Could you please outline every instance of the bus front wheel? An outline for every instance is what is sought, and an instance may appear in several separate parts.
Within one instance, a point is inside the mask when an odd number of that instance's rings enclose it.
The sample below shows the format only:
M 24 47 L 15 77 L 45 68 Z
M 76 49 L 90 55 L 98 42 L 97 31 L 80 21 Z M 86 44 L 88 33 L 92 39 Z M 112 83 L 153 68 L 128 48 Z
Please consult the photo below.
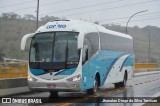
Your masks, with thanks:
M 87 94 L 91 94 L 92 95 L 97 93 L 98 87 L 98 78 L 96 77 L 94 81 L 94 87 L 90 89 L 87 90 Z

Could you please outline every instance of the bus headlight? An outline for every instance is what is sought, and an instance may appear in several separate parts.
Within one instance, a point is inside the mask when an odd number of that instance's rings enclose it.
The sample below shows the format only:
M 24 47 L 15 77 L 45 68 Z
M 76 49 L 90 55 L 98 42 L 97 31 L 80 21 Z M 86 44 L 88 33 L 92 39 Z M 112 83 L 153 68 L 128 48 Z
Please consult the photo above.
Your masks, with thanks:
M 81 79 L 81 75 L 77 75 L 68 79 L 66 80 L 71 81 L 79 81 Z
M 35 81 L 37 80 L 29 75 L 28 76 L 28 81 Z

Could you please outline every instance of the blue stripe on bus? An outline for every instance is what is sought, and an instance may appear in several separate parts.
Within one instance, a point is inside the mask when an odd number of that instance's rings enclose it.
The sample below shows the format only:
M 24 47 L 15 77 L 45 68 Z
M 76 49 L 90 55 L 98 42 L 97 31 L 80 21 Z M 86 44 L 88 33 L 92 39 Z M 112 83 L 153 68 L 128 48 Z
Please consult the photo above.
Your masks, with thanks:
M 55 76 L 60 75 L 70 75 L 74 73 L 77 67 L 74 68 L 66 69 L 59 72 L 55 74 Z
M 133 55 L 129 55 L 124 61 L 120 69 L 120 73 L 121 72 L 124 66 L 134 66 L 134 61 L 133 57 L 134 59 Z
M 132 53 L 126 60 L 124 64 L 124 66 L 134 66 L 134 55 Z
M 100 79 L 100 85 L 103 85 L 106 80 L 106 79 L 108 75 L 111 70 L 111 69 L 117 60 L 124 55 L 128 54 L 124 52 L 109 51 L 105 50 L 101 50 L 98 54 L 85 64 L 82 67 L 82 79 L 83 77 L 81 89 L 82 91 L 88 89 L 92 88 L 94 84 L 93 81 L 94 83 L 95 76 L 98 71 L 99 73 L 101 78 Z
M 121 73 L 123 66 L 124 68 L 124 65 L 126 62 L 130 57 L 130 54 L 124 61 L 122 65 L 121 66 L 120 71 Z
M 108 69 L 107 74 L 106 72 L 104 79 L 103 77 L 102 84 L 101 84 L 102 86 L 105 82 L 108 75 L 111 70 L 111 69 L 118 59 L 123 56 L 127 54 L 128 53 L 123 53 L 119 55 L 117 55 L 119 56 L 115 58 L 112 62 Z
M 72 68 L 63 70 L 55 74 L 55 76 L 60 75 L 70 75 L 74 73 L 77 67 L 76 68 Z M 36 76 L 46 74 L 50 72 L 47 72 L 42 69 L 34 69 L 30 68 L 30 72 L 34 75 Z
M 46 74 L 48 72 L 46 72 L 42 69 L 36 69 L 30 68 L 30 72 L 34 75 L 36 76 Z

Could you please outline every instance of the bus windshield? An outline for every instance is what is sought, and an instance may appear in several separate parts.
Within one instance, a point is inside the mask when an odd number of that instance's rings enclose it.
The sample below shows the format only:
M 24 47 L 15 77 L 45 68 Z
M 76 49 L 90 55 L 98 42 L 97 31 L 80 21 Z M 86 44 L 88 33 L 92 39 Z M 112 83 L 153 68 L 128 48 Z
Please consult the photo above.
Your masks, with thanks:
M 65 68 L 68 68 L 75 67 L 76 64 L 77 66 L 79 59 L 79 53 L 77 47 L 77 41 L 78 33 L 76 32 L 49 32 L 45 33 L 39 33 L 33 36 L 30 51 L 30 67 L 35 68 L 54 69 L 54 68 L 55 65 L 62 66 L 57 69 Z M 45 64 L 48 64 L 47 68 L 46 66 L 45 68 Z M 70 66 L 71 65 L 73 66 Z

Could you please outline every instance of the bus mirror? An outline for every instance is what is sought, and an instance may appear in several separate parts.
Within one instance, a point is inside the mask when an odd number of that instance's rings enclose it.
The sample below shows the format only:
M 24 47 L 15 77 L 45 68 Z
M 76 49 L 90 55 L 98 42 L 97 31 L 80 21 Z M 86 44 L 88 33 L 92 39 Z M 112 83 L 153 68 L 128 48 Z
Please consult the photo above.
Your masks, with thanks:
M 27 39 L 33 37 L 34 33 L 30 33 L 32 34 L 27 34 L 24 36 L 23 37 L 21 41 L 21 48 L 20 46 L 21 50 L 25 50 L 25 47 Z
M 78 49 L 82 49 L 83 47 L 83 43 L 84 33 L 80 33 L 78 36 Z

